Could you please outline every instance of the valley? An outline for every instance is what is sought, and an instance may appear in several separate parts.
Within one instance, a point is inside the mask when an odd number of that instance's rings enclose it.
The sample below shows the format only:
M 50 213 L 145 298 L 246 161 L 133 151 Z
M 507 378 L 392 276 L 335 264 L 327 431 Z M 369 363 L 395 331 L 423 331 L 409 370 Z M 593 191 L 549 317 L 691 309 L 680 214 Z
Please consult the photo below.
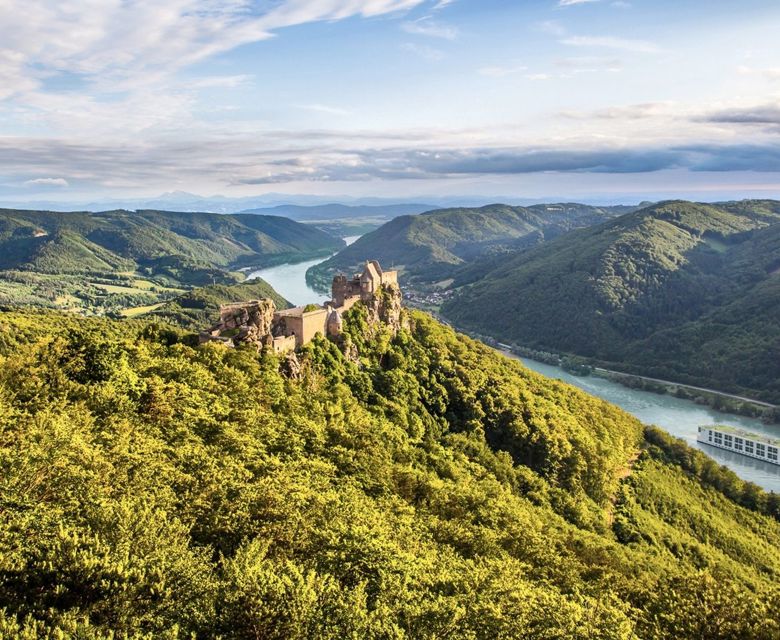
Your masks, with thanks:
M 527 347 L 583 357 L 596 366 L 743 395 L 776 404 L 780 398 L 780 327 L 776 320 L 780 307 L 780 282 L 772 275 L 780 255 L 780 203 L 768 201 L 701 205 L 679 202 L 662 203 L 602 224 L 568 234 L 532 250 L 508 256 L 500 268 L 489 268 L 475 282 L 460 281 L 463 287 L 440 307 L 443 316 L 467 328 L 491 335 L 503 342 L 514 341 Z M 491 308 L 490 324 L 486 326 L 482 308 Z
M 234 284 L 243 280 L 242 267 L 265 266 L 333 254 L 344 242 L 313 227 L 279 217 L 245 214 L 227 215 L 155 211 L 63 212 L 0 210 L 0 304 L 10 308 L 21 305 L 63 309 L 88 314 L 119 314 L 130 308 L 134 313 L 172 299 L 189 288 L 213 284 Z
M 409 302 L 471 331 L 532 350 L 554 352 L 567 359 L 582 359 L 587 365 L 742 396 L 772 405 L 780 404 L 780 280 L 776 277 L 780 256 L 780 201 L 758 200 L 707 204 L 673 201 L 631 208 L 600 208 L 574 204 L 531 207 L 490 206 L 473 209 L 440 210 L 396 218 L 307 272 L 308 286 L 324 293 L 334 272 L 355 270 L 364 251 L 398 268 Z

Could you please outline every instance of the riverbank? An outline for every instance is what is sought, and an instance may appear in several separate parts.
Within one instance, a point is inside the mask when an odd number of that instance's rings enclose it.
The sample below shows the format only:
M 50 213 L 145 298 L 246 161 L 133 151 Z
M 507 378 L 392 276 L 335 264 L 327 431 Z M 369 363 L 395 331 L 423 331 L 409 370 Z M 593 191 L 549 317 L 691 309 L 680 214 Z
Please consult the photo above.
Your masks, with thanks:
M 305 274 L 309 268 L 325 260 L 335 254 L 331 253 L 315 257 L 310 257 L 306 260 L 260 268 L 247 273 L 246 279 L 261 278 L 267 282 L 281 295 L 295 305 L 303 305 L 311 303 L 324 303 L 330 299 L 330 288 L 322 289 L 312 287 L 306 282 Z M 353 243 L 360 236 L 346 236 L 342 238 L 347 246 Z
M 719 411 L 704 404 L 698 404 L 690 400 L 677 397 L 673 394 L 661 394 L 627 386 L 598 375 L 575 375 L 556 365 L 542 363 L 525 356 L 521 357 L 496 346 L 497 350 L 509 357 L 520 360 L 525 367 L 549 378 L 558 379 L 619 407 L 638 418 L 644 425 L 655 425 L 673 436 L 683 439 L 689 446 L 701 450 L 720 465 L 724 465 L 733 471 L 741 478 L 755 483 L 767 490 L 780 494 L 780 470 L 770 463 L 749 458 L 738 453 L 715 448 L 697 441 L 699 427 L 706 426 L 724 425 L 771 437 L 778 437 L 780 433 L 779 425 L 769 425 L 757 419 Z
M 663 394 L 671 393 L 680 398 L 691 400 L 700 404 L 706 404 L 718 410 L 764 419 L 769 423 L 775 424 L 780 423 L 780 406 L 751 398 L 687 384 L 617 371 L 599 367 L 592 367 L 592 374 L 601 376 L 615 381 L 632 388 L 637 388 Z

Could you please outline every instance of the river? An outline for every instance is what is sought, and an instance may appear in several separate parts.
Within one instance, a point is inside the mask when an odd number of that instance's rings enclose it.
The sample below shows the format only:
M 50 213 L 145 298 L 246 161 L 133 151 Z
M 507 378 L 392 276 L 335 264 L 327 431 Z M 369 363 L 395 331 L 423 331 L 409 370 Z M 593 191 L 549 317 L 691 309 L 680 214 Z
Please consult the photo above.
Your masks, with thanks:
M 558 367 L 522 358 L 523 365 L 548 377 L 560 379 L 622 408 L 647 424 L 654 424 L 683 439 L 690 445 L 704 451 L 718 462 L 730 468 L 741 477 L 753 482 L 766 489 L 780 493 L 780 467 L 696 442 L 698 426 L 717 424 L 729 425 L 775 437 L 780 436 L 780 426 L 770 426 L 753 419 L 719 412 L 696 404 L 691 401 L 629 388 L 608 380 L 594 376 L 581 377 L 572 375 Z M 313 302 L 322 303 L 329 298 L 306 286 L 305 273 L 308 268 L 324 260 L 320 258 L 312 261 L 281 265 L 252 272 L 247 277 L 261 277 L 272 285 L 276 291 L 296 305 L 302 305 Z M 344 238 L 348 245 L 357 240 L 355 236 Z M 513 355 L 506 353 L 509 357 L 520 359 Z
M 281 295 L 297 307 L 311 303 L 324 303 L 331 297 L 318 292 L 307 285 L 305 277 L 306 271 L 311 267 L 324 261 L 323 257 L 318 259 L 296 263 L 288 263 L 254 271 L 247 274 L 247 279 L 261 278 L 267 282 Z M 349 245 L 356 241 L 361 236 L 347 236 L 342 239 Z

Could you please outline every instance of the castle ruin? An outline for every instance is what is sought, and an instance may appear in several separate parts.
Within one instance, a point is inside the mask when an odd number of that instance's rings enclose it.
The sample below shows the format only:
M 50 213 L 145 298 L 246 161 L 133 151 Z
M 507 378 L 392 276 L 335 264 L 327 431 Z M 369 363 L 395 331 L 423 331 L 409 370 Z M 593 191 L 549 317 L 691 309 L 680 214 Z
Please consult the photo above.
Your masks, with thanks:
M 395 295 L 400 303 L 401 294 L 398 285 L 397 271 L 383 271 L 376 260 L 366 262 L 362 273 L 356 274 L 350 279 L 343 275 L 334 276 L 332 283 L 332 300 L 322 305 L 308 305 L 287 309 L 277 310 L 272 300 L 264 299 L 220 305 L 220 320 L 208 330 L 200 333 L 200 343 L 216 341 L 232 347 L 249 342 L 258 348 L 269 347 L 276 353 L 285 353 L 308 344 L 317 334 L 334 338 L 341 334 L 343 323 L 342 314 L 358 302 L 362 302 L 371 308 L 377 307 L 377 295 L 383 287 Z

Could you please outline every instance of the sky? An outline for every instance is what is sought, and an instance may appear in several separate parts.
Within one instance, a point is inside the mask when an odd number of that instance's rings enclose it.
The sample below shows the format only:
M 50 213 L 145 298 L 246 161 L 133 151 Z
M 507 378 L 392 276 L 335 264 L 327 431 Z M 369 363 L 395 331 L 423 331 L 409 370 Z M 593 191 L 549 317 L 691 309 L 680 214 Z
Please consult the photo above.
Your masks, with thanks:
M 626 201 L 680 197 L 707 200 L 780 196 L 780 2 L 773 0 L 209 0 L 0 0 L 0 200 L 7 202 L 142 197 L 173 191 L 241 197 L 271 193 L 418 199 L 427 195 Z

